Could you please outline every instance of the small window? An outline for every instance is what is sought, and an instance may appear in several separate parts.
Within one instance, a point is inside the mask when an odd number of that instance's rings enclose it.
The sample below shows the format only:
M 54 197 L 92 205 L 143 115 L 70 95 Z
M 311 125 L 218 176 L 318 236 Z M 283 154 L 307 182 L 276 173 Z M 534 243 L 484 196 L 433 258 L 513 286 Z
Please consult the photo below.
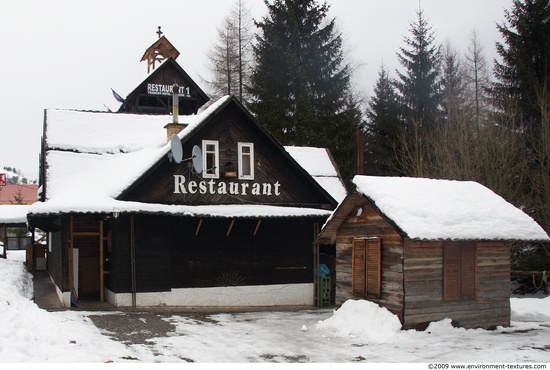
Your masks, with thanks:
M 474 243 L 467 243 L 445 242 L 444 247 L 444 300 L 454 301 L 455 300 L 475 300 L 477 291 L 477 260 L 476 247 Z
M 239 179 L 254 179 L 254 148 L 253 143 L 238 143 L 238 152 L 239 164 L 238 162 Z
M 203 178 L 219 178 L 219 146 L 218 141 L 203 140 L 202 144 L 203 158 Z

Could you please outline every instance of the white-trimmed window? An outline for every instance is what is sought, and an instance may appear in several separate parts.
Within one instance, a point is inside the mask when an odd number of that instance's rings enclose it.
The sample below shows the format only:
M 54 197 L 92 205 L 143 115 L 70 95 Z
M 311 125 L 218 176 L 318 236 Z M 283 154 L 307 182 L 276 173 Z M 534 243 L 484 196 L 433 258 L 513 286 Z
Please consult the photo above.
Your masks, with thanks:
M 238 175 L 239 179 L 243 179 L 254 180 L 254 147 L 253 143 L 244 143 L 238 142 Z
M 202 140 L 203 164 L 203 178 L 219 178 L 219 145 L 218 141 L 206 140 Z

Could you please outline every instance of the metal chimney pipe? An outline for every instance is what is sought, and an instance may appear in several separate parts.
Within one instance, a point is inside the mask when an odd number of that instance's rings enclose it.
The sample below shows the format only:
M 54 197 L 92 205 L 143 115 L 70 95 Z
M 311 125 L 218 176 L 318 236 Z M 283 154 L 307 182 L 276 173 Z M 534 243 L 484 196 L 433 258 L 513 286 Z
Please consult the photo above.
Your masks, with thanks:
M 175 83 L 174 82 L 173 89 L 173 95 L 172 93 L 173 101 L 173 106 L 172 110 L 173 116 L 173 124 L 178 124 L 179 108 L 179 86 Z
M 166 129 L 167 137 L 167 142 L 170 142 L 173 135 L 177 134 L 183 130 L 188 124 L 178 124 L 179 114 L 179 86 L 174 82 L 172 89 L 172 93 L 173 100 L 172 105 L 172 112 L 173 118 L 172 123 L 168 123 L 163 127 Z
M 363 131 L 359 128 L 356 132 L 356 175 L 363 175 L 364 173 L 364 135 Z

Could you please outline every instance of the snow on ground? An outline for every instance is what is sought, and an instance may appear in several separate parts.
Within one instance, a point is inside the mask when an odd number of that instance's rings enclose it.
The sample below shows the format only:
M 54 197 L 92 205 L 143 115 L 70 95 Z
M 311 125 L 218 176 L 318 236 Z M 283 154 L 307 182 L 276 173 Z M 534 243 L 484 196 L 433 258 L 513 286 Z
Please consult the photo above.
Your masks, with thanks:
M 298 311 L 283 311 L 209 314 L 203 317 L 168 315 L 164 318 L 174 325 L 174 331 L 141 344 L 127 344 L 111 339 L 109 335 L 93 325 L 90 315 L 124 315 L 120 312 L 98 312 L 75 311 L 47 312 L 37 307 L 32 301 L 32 279 L 23 266 L 21 254 L 9 251 L 7 260 L 0 259 L 0 363 L 97 363 L 114 362 L 118 364 L 191 362 L 200 363 L 420 363 L 550 363 L 550 298 L 512 298 L 512 327 L 490 330 L 453 328 L 448 319 L 433 323 L 424 331 L 400 330 L 399 320 L 388 311 L 370 302 L 361 300 L 347 302 L 338 309 L 310 309 Z

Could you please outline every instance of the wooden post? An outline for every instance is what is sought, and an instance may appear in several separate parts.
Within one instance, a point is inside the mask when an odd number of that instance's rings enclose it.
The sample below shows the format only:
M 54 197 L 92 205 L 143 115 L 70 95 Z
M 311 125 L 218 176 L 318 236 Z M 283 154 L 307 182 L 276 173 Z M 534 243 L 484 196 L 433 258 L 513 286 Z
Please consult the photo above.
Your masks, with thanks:
M 35 240 L 35 230 L 33 227 L 31 235 L 31 245 L 32 253 L 31 251 L 32 259 L 32 271 L 35 272 L 36 270 L 36 252 L 35 247 L 36 249 Z
M 99 230 L 99 276 L 100 280 L 99 284 L 100 294 L 100 302 L 103 303 L 104 301 L 104 242 L 103 233 L 104 221 L 100 219 Z
M 313 229 L 313 237 L 314 243 L 313 247 L 314 257 L 313 265 L 314 293 L 314 303 L 313 301 L 314 306 L 319 307 L 321 304 L 319 292 L 320 282 L 320 254 L 319 245 L 317 237 L 319 234 L 319 224 L 314 222 Z
M 69 263 L 69 282 L 70 300 L 72 305 L 72 298 L 74 295 L 75 303 L 78 299 L 75 289 L 74 282 L 74 263 L 73 259 L 74 255 L 74 244 L 73 215 L 69 215 L 69 246 L 68 251 L 69 257 L 68 255 Z
M 131 233 L 130 238 L 131 238 L 130 242 L 131 252 L 131 271 L 132 293 L 132 308 L 137 306 L 136 294 L 137 295 L 136 277 L 135 254 L 135 218 L 134 214 L 131 214 L 130 223 L 130 229 Z
M 7 248 L 7 229 L 6 225 L 3 225 L 3 235 L 4 233 L 3 240 L 4 244 L 3 249 L 3 256 L 2 256 L 5 260 L 7 257 L 7 252 L 6 254 Z

